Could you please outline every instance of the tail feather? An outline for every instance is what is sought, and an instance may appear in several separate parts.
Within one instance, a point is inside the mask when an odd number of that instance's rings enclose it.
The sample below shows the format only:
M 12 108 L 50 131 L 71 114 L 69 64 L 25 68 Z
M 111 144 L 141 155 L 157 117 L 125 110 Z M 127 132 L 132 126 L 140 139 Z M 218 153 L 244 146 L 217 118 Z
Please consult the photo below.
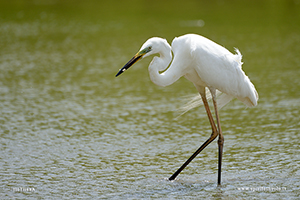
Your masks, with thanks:
M 232 95 L 227 95 L 229 94 L 222 93 L 218 99 L 217 100 L 217 106 L 219 110 L 221 109 L 227 104 L 234 98 Z
M 194 108 L 201 106 L 203 103 L 200 95 L 198 93 L 198 95 L 191 97 L 190 96 L 186 98 L 189 100 L 186 104 L 179 108 L 179 112 L 180 112 L 179 116 L 177 118 Z M 217 90 L 217 104 L 218 110 L 222 109 L 225 105 L 229 103 L 234 97 L 230 95 L 223 93 Z M 208 100 L 211 100 L 212 98 L 211 94 L 207 88 L 206 91 L 206 96 Z
M 259 99 L 257 91 L 255 89 L 253 85 L 253 92 L 252 96 L 248 97 L 247 97 L 242 98 L 236 97 L 241 101 L 246 105 L 249 107 L 252 107 L 257 105 L 258 97 Z

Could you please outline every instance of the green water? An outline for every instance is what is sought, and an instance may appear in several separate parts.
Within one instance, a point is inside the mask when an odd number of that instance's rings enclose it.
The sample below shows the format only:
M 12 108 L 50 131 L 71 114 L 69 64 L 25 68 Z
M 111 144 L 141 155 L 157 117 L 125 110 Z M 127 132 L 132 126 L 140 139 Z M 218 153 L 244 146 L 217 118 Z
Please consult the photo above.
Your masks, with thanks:
M 107 1 L 61 1 L 47 0 L 33 1 L 1 0 L 0 5 L 0 176 L 1 183 L 0 199 L 104 199 L 153 199 L 297 199 L 300 195 L 299 117 L 300 93 L 300 1 L 257 1 Z M 174 37 L 194 32 L 211 39 L 233 51 L 236 46 L 243 55 L 243 68 L 256 87 L 260 96 L 257 107 L 248 109 L 238 100 L 233 101 L 221 110 L 221 123 L 225 139 L 222 174 L 222 187 L 217 187 L 217 143 L 213 142 L 172 182 L 166 180 L 210 135 L 210 126 L 203 107 L 196 108 L 176 120 L 177 110 L 185 102 L 183 97 L 196 93 L 194 86 L 183 78 L 167 88 L 158 87 L 149 80 L 147 67 L 152 58 L 145 58 L 117 79 L 113 76 L 139 49 L 143 42 L 153 36 L 165 37 L 170 43 Z

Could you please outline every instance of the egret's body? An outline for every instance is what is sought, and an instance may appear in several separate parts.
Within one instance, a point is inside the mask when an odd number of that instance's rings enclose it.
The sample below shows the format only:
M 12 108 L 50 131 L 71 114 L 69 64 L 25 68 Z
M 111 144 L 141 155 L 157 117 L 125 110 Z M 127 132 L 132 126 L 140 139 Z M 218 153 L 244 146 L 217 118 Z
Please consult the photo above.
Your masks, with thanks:
M 173 180 L 189 163 L 200 152 L 219 135 L 218 146 L 219 144 L 219 157 L 218 184 L 221 184 L 221 164 L 224 138 L 221 129 L 216 99 L 216 89 L 224 93 L 220 100 L 222 105 L 228 103 L 231 99 L 236 98 L 240 100 L 249 107 L 257 106 L 258 95 L 253 84 L 250 81 L 241 68 L 242 63 L 241 60 L 242 57 L 238 50 L 236 56 L 223 47 L 204 37 L 193 34 L 187 34 L 174 39 L 171 47 L 165 39 L 155 37 L 147 40 L 142 46 L 140 50 L 119 72 L 116 76 L 119 75 L 141 58 L 155 54 L 159 54 L 159 57 L 155 56 L 149 66 L 149 73 L 151 81 L 160 86 L 169 86 L 183 76 L 194 84 L 200 94 L 207 112 L 210 123 L 212 127 L 212 132 L 211 136 L 192 156 L 169 180 Z M 213 102 L 216 116 L 217 126 L 216 126 L 209 108 L 206 97 L 205 88 L 208 88 L 212 95 Z M 174 55 L 172 62 L 172 50 Z M 163 74 L 159 72 L 164 71 Z

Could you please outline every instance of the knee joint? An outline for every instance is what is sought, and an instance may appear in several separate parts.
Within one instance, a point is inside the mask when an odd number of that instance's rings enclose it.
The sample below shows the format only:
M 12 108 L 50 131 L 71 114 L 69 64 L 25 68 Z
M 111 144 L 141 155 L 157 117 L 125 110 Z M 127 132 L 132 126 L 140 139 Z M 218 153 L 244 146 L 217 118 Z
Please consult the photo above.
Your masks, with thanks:
M 224 137 L 222 136 L 223 137 L 219 137 L 218 142 L 219 145 L 223 145 L 224 141 Z

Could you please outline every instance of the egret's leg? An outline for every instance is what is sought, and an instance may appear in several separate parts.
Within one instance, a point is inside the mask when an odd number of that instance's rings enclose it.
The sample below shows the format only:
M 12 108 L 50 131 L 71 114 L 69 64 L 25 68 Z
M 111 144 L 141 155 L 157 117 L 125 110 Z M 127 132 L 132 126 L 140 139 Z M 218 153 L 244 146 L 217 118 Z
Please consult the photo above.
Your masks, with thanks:
M 174 180 L 177 176 L 192 160 L 207 146 L 218 136 L 218 132 L 214 121 L 211 113 L 209 107 L 206 97 L 205 93 L 205 89 L 204 92 L 200 92 L 201 97 L 209 119 L 212 129 L 212 133 L 209 139 L 201 145 L 199 149 L 181 166 L 169 179 L 170 180 Z
M 222 159 L 223 149 L 224 139 L 221 128 L 220 122 L 219 115 L 217 107 L 216 96 L 216 92 L 215 90 L 211 90 L 212 97 L 213 101 L 217 123 L 219 135 L 218 144 L 219 151 L 218 160 L 218 185 L 221 185 L 221 173 Z

